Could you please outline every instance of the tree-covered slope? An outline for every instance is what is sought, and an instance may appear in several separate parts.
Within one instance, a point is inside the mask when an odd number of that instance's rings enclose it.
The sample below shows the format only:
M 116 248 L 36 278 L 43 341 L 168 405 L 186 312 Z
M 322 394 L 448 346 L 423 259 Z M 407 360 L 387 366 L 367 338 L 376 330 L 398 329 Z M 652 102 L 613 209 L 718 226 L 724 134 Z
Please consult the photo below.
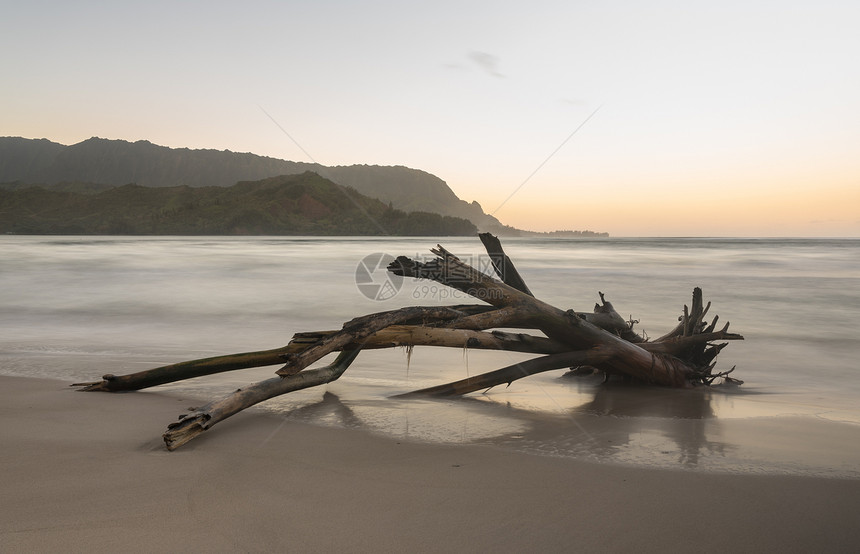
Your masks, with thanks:
M 74 192 L 67 190 L 49 190 L 38 186 L 0 188 L 0 233 L 39 234 L 214 235 L 471 235 L 477 232 L 476 226 L 467 220 L 433 213 L 401 211 L 349 188 L 338 185 L 312 172 L 295 175 L 281 176 L 251 182 L 241 182 L 229 187 L 147 187 L 129 184 L 97 192 Z
M 163 147 L 144 141 L 131 142 L 93 138 L 67 147 L 44 139 L 36 140 L 14 137 L 0 137 L 0 183 L 34 183 L 52 185 L 67 182 L 82 182 L 118 186 L 130 183 L 148 187 L 205 186 L 228 187 L 240 181 L 253 181 L 275 176 L 313 171 L 341 185 L 354 188 L 361 193 L 409 212 L 418 210 L 467 218 L 483 229 L 499 229 L 503 226 L 494 217 L 484 214 L 479 204 L 460 200 L 442 179 L 423 171 L 399 166 L 354 165 L 328 167 L 317 164 L 287 161 L 248 153 Z

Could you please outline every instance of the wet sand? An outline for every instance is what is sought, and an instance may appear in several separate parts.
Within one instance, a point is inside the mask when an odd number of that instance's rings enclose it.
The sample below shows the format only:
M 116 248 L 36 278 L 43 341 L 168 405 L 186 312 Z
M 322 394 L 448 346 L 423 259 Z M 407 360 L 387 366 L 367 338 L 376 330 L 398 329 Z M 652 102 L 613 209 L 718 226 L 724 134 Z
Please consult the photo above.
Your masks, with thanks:
M 166 452 L 160 437 L 167 424 L 196 401 L 173 393 L 90 394 L 74 392 L 64 382 L 0 376 L 0 457 L 3 473 L 0 491 L 0 552 L 140 552 L 163 551 L 253 552 L 536 551 L 699 551 L 855 552 L 860 544 L 860 527 L 855 524 L 860 505 L 860 480 L 652 469 L 519 453 L 492 446 L 422 444 L 378 436 L 360 431 L 312 426 L 258 411 L 239 414 L 175 452 Z M 773 426 L 797 424 L 788 419 L 769 423 Z M 791 428 L 770 429 L 792 437 Z

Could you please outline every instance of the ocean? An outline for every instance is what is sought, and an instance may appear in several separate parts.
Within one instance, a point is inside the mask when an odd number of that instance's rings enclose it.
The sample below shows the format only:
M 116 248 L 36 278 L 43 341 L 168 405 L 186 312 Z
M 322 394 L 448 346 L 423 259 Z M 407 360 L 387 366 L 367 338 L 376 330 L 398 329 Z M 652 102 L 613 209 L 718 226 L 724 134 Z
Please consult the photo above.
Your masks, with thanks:
M 289 420 L 362 429 L 405 440 L 486 445 L 548 455 L 681 469 L 800 474 L 860 478 L 860 445 L 835 438 L 860 432 L 860 340 L 860 239 L 651 238 L 568 239 L 556 238 L 507 238 L 502 243 L 536 297 L 561 308 L 590 312 L 602 291 L 620 314 L 638 321 L 633 329 L 654 339 L 674 327 L 695 286 L 701 287 L 714 315 L 746 340 L 733 342 L 719 355 L 717 369 L 731 369 L 745 384 L 698 390 L 671 390 L 565 376 L 565 371 L 547 372 L 457 400 L 394 399 L 393 395 L 507 366 L 528 356 L 515 353 L 417 347 L 410 355 L 402 348 L 362 353 L 340 381 L 286 395 L 259 406 Z M 412 305 L 438 305 L 477 302 L 456 291 L 427 281 L 392 280 L 378 265 L 389 256 L 427 257 L 437 242 L 469 263 L 487 269 L 487 259 L 478 238 L 145 237 L 10 236 L 0 237 L 0 374 L 77 381 L 96 381 L 105 373 L 124 374 L 184 360 L 284 346 L 295 332 L 336 329 L 355 316 Z M 214 400 L 238 387 L 271 377 L 276 366 L 232 372 L 154 388 L 137 394 L 167 393 Z

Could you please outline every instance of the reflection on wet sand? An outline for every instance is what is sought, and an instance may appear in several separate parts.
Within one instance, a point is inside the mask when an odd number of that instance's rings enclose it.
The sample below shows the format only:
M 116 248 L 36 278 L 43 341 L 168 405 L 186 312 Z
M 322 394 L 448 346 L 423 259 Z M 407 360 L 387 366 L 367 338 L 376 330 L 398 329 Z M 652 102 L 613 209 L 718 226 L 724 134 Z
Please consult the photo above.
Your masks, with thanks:
M 293 418 L 304 421 L 315 422 L 326 422 L 326 420 L 330 420 L 339 426 L 351 428 L 359 428 L 364 427 L 363 421 L 357 416 L 353 410 L 342 401 L 336 394 L 326 391 L 319 401 L 304 405 L 285 412 L 284 415 Z
M 674 390 L 611 382 L 591 387 L 591 399 L 560 414 L 549 414 L 517 408 L 494 401 L 492 396 L 469 398 L 463 401 L 502 411 L 508 416 L 528 422 L 525 432 L 511 433 L 493 438 L 491 443 L 555 455 L 585 457 L 607 462 L 645 462 L 649 458 L 674 459 L 674 464 L 690 467 L 696 467 L 703 456 L 722 455 L 730 446 L 719 440 L 718 427 L 707 424 L 715 415 L 711 405 L 712 393 L 706 390 Z
M 719 405 L 738 401 L 747 394 L 717 387 L 688 390 L 665 389 L 618 382 L 602 383 L 586 380 L 577 382 L 579 404 L 552 411 L 534 407 L 521 397 L 503 390 L 453 399 L 353 399 L 331 392 L 274 410 L 286 418 L 309 423 L 367 430 L 394 438 L 422 442 L 478 444 L 536 454 L 576 458 L 604 463 L 636 464 L 651 467 L 713 470 L 752 473 L 787 473 L 857 478 L 860 455 L 852 446 L 860 436 L 860 426 L 834 424 L 810 418 L 771 417 L 722 419 Z M 796 435 L 804 440 L 776 441 L 772 437 Z
M 571 413 L 618 417 L 619 432 L 623 431 L 627 436 L 626 446 L 642 441 L 647 434 L 661 435 L 672 441 L 677 449 L 677 460 L 680 465 L 696 466 L 704 453 L 722 455 L 727 447 L 724 443 L 707 438 L 706 420 L 716 416 L 711 405 L 712 393 L 705 389 L 689 390 L 659 389 L 628 384 L 616 384 L 611 382 L 597 389 L 592 401 L 574 409 Z M 661 454 L 670 455 L 672 450 L 661 450 Z
M 574 409 L 574 413 L 615 416 L 620 417 L 702 419 L 715 417 L 711 404 L 711 395 L 709 390 L 704 388 L 689 390 L 662 388 L 619 382 L 609 382 L 594 389 L 594 396 L 592 400 Z
M 554 455 L 596 458 L 603 461 L 628 461 L 653 455 L 674 456 L 678 464 L 695 467 L 703 455 L 721 455 L 728 446 L 709 434 L 707 420 L 714 417 L 710 392 L 705 390 L 681 391 L 610 382 L 602 385 L 585 384 L 583 397 L 589 400 L 562 413 L 552 413 L 514 406 L 501 395 L 479 395 L 451 400 L 420 399 L 416 400 L 345 401 L 332 392 L 326 392 L 320 400 L 279 412 L 284 416 L 301 421 L 353 428 L 364 428 L 408 439 L 461 443 L 483 443 Z

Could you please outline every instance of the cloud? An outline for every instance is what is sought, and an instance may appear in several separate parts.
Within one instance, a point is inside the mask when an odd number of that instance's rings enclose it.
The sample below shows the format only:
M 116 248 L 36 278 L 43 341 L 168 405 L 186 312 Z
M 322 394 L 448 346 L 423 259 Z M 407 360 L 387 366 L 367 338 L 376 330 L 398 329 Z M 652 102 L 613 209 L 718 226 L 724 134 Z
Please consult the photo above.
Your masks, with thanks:
M 469 59 L 493 77 L 504 78 L 505 76 L 497 70 L 499 59 L 497 56 L 485 52 L 473 51 L 468 54 Z

